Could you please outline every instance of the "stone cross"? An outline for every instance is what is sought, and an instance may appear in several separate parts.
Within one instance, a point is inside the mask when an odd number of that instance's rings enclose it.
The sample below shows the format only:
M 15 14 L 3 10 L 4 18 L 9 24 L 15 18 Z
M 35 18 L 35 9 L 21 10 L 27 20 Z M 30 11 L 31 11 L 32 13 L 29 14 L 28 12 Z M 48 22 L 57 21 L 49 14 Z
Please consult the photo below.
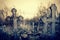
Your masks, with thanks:
M 17 19 L 16 14 L 17 10 L 14 8 L 12 8 L 11 13 L 12 11 L 13 21 L 13 25 L 14 29 L 17 29 Z

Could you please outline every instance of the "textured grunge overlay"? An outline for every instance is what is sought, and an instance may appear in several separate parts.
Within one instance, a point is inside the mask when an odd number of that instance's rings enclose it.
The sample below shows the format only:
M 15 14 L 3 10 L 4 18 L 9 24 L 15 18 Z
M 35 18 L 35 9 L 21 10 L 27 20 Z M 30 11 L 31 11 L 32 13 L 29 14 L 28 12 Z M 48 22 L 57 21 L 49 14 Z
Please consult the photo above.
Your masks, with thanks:
M 60 40 L 60 0 L 0 0 L 0 40 Z

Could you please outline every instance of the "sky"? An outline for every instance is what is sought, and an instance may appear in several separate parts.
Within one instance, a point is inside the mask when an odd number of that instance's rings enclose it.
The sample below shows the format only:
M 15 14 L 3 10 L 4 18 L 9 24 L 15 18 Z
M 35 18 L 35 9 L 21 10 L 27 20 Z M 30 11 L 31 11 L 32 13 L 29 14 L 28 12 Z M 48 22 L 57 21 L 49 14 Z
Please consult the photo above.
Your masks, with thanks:
M 30 19 L 38 15 L 36 15 L 38 12 L 38 8 L 40 8 L 40 10 L 44 8 L 42 7 L 48 8 L 50 5 L 55 3 L 57 7 L 58 12 L 60 12 L 60 3 L 59 5 L 60 0 L 0 0 L 0 9 L 2 9 L 6 8 L 10 11 L 12 8 L 16 8 L 17 10 L 17 15 L 22 15 L 25 19 L 29 18 Z M 9 14 L 10 16 L 10 13 Z

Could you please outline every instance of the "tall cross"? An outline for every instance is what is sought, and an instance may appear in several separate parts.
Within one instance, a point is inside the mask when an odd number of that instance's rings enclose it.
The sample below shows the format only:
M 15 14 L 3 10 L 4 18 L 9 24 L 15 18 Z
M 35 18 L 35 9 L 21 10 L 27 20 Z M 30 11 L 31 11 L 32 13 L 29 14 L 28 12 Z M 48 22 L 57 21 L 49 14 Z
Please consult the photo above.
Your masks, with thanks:
M 17 29 L 17 21 L 16 14 L 17 10 L 14 8 L 12 8 L 11 13 L 12 11 L 13 16 L 12 14 L 13 18 L 13 25 L 14 29 Z

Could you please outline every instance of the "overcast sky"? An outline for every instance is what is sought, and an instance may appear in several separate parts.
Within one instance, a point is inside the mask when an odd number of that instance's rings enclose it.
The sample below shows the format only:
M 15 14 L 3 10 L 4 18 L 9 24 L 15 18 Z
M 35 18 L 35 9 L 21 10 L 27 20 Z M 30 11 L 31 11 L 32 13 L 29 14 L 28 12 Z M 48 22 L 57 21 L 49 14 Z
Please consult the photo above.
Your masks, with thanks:
M 27 16 L 28 18 L 31 17 L 31 18 L 33 17 L 36 16 L 36 14 L 38 9 L 38 7 L 42 8 L 45 7 L 48 8 L 51 4 L 55 3 L 57 5 L 57 8 L 60 13 L 60 0 L 0 0 L 0 9 L 3 9 L 4 7 L 8 7 L 11 10 L 11 8 L 15 7 L 18 10 L 18 14 L 21 11 L 24 12 L 24 14 L 21 14 L 22 15 L 26 18 Z M 28 13 L 30 13 L 28 14 Z M 33 16 L 33 15 L 35 15 Z M 19 15 L 20 15 L 20 14 Z

